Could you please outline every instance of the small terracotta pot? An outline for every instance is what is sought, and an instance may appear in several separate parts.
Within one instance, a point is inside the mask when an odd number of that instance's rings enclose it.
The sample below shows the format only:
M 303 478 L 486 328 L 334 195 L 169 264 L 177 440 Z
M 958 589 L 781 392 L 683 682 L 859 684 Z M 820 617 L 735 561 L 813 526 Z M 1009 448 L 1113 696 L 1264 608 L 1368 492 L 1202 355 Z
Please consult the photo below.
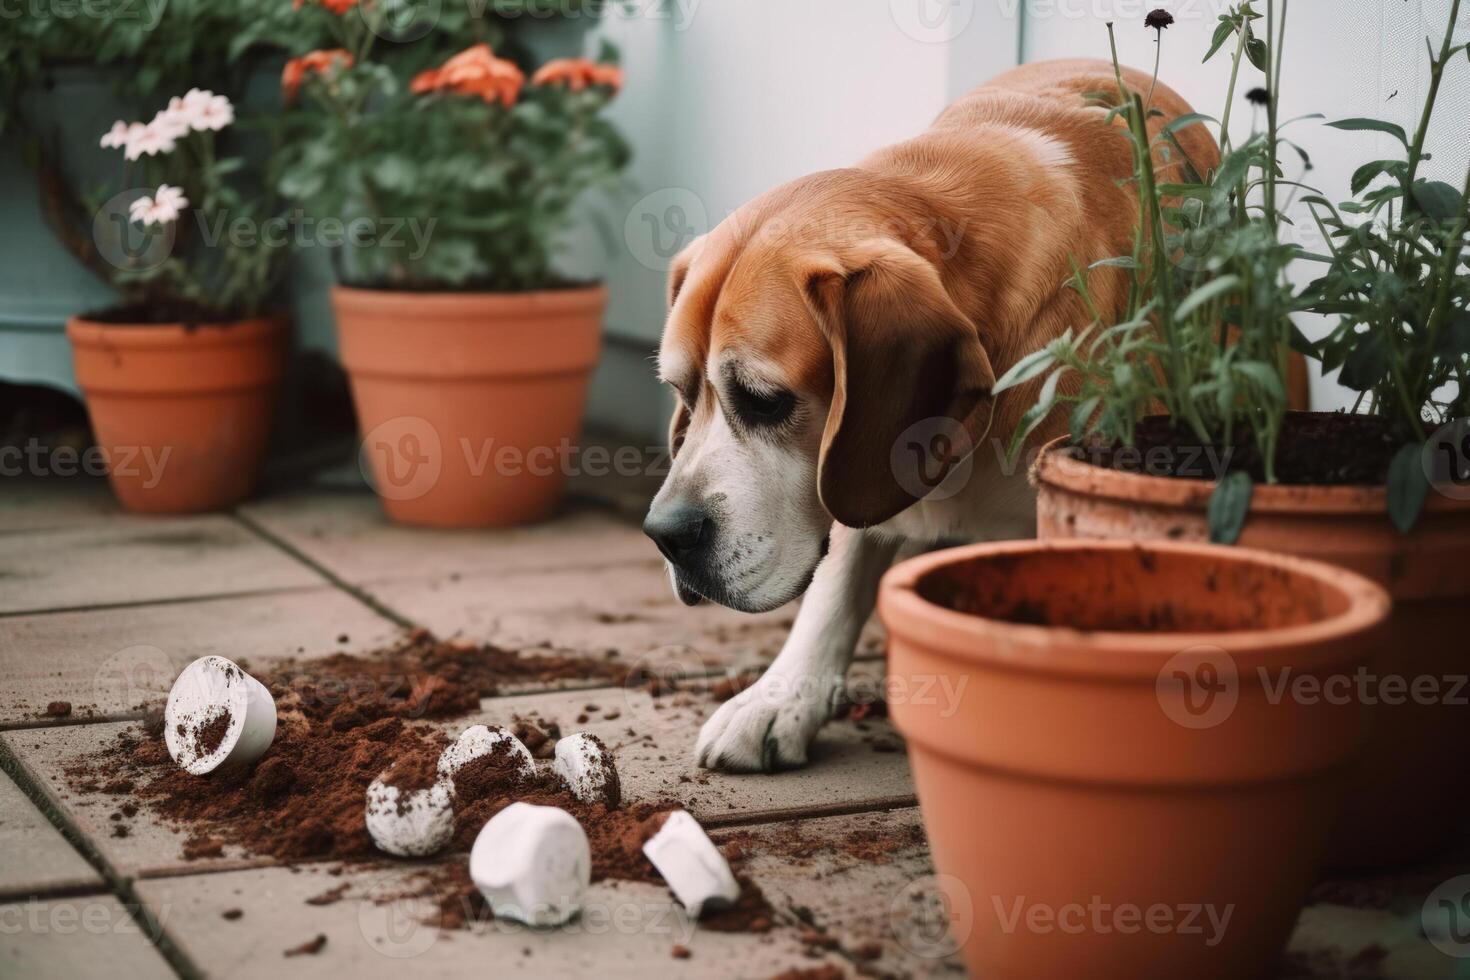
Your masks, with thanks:
M 1365 737 L 1362 707 L 1274 697 L 1262 677 L 1332 676 L 1362 666 L 1389 607 L 1387 594 L 1367 580 L 1335 567 L 1258 552 L 1194 544 L 1020 541 L 975 545 L 901 562 L 882 581 L 878 611 L 889 633 L 889 693 L 891 714 L 906 739 L 926 829 L 949 902 L 951 932 L 975 977 L 1250 977 L 1264 975 L 1284 945 L 1313 878 L 1348 767 Z
M 364 461 L 389 518 L 402 523 L 446 527 L 500 526 L 532 522 L 551 515 L 566 483 L 568 450 L 579 434 L 590 376 L 598 356 L 606 290 L 601 287 L 510 294 L 377 291 L 338 286 L 332 292 L 343 364 L 348 372 L 363 438 Z
M 96 442 L 106 455 L 110 483 L 117 498 L 129 510 L 146 513 L 177 514 L 220 510 L 243 500 L 252 489 L 265 453 L 287 339 L 285 318 L 265 318 L 198 326 L 100 323 L 77 317 L 67 323 L 77 380 L 84 392 Z
M 1470 686 L 1463 682 L 1470 669 L 1464 638 L 1464 610 L 1470 591 L 1470 503 L 1431 494 L 1419 524 L 1406 536 L 1387 517 L 1386 491 L 1379 486 L 1256 486 L 1239 545 L 1333 563 L 1363 574 L 1385 588 L 1395 601 L 1390 623 L 1365 680 L 1375 730 L 1345 805 L 1326 864 L 1337 869 L 1387 868 L 1420 860 L 1447 846 L 1459 829 L 1470 795 L 1463 765 L 1463 747 L 1470 742 Z M 1060 439 L 1045 447 L 1031 475 L 1038 486 L 1038 538 L 1208 541 L 1207 505 L 1214 483 L 1118 472 L 1071 457 Z M 1435 688 L 1428 697 L 1411 690 L 1415 680 Z

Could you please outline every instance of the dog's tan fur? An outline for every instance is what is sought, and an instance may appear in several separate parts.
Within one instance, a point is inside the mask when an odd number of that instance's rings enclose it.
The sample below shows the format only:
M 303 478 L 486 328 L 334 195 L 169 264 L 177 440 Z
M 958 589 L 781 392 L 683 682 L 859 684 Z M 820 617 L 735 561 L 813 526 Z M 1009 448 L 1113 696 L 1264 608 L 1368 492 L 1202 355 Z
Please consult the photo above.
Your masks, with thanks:
M 650 513 L 650 524 L 694 498 L 724 521 L 713 556 L 692 572 L 671 559 L 670 569 L 682 597 L 701 594 L 744 609 L 772 608 L 810 587 L 787 645 L 761 682 L 724 706 L 706 725 L 698 746 L 701 764 L 730 769 L 773 768 L 805 762 L 807 744 L 828 715 L 880 577 L 903 538 L 924 545 L 949 537 L 995 537 L 1029 533 L 1035 510 L 1023 477 L 998 474 L 992 461 L 978 461 L 963 492 L 943 502 L 914 496 L 890 463 L 890 451 L 908 427 L 936 417 L 961 424 L 975 446 L 987 435 L 1006 439 L 1036 397 L 1035 383 L 992 397 L 995 377 L 1050 339 L 1091 320 L 1079 296 L 1065 285 L 1072 266 L 1132 252 L 1136 208 L 1130 144 L 1083 94 L 1118 91 L 1112 66 L 1104 61 L 1035 63 L 1006 72 L 949 107 L 923 135 L 873 154 L 855 166 L 795 180 L 748 203 L 679 256 L 670 272 L 670 311 L 660 354 L 660 372 L 682 395 L 670 432 L 675 464 Z M 795 393 L 800 409 L 778 435 L 743 427 L 729 416 L 730 375 Z M 1103 318 L 1117 315 L 1126 301 L 1126 272 L 1105 266 L 1090 273 L 1090 289 Z M 1196 123 L 1175 134 L 1190 164 L 1201 174 L 1219 164 L 1218 150 L 1207 128 Z M 1152 88 L 1153 132 L 1191 109 L 1161 82 Z M 1156 162 L 1163 180 L 1178 179 L 1185 161 L 1160 145 Z M 1124 69 L 1123 82 L 1143 94 L 1151 88 L 1148 74 Z M 1066 424 L 1058 417 L 1032 438 L 1047 439 Z M 830 532 L 831 550 L 824 559 L 820 541 Z

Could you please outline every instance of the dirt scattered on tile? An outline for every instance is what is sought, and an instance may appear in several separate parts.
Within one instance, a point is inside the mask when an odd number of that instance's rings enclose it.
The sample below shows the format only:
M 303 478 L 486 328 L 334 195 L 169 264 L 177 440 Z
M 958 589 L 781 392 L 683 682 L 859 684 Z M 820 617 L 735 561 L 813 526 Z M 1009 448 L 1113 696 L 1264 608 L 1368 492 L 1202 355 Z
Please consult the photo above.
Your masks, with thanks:
M 52 718 L 62 718 L 70 716 L 73 710 L 72 704 L 67 701 L 53 701 L 47 704 L 45 715 Z
M 326 934 L 319 934 L 313 938 L 296 946 L 284 951 L 283 955 L 287 958 L 304 955 L 318 955 L 326 945 L 327 939 Z
M 335 904 L 343 898 L 350 888 L 350 884 L 344 883 L 305 899 L 305 904 L 313 906 L 327 906 Z
M 682 960 L 690 959 L 692 954 L 690 949 L 686 946 L 681 944 L 675 944 L 670 951 L 671 958 Z
M 235 921 L 241 919 L 244 914 L 243 910 L 238 908 L 232 908 L 221 911 L 221 918 L 230 921 Z

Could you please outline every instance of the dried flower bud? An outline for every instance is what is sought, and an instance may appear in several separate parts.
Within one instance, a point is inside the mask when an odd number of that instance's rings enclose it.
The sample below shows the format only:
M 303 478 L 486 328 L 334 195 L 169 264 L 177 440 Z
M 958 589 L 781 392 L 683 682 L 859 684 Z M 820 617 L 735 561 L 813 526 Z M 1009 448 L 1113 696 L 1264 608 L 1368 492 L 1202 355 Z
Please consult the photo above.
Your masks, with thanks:
M 1145 27 L 1161 31 L 1174 23 L 1174 19 L 1173 15 L 1163 8 L 1156 8 L 1147 14 L 1145 20 Z
M 1270 100 L 1270 96 L 1268 90 L 1263 87 L 1255 87 L 1246 92 L 1245 98 L 1254 105 L 1265 106 L 1269 104 Z

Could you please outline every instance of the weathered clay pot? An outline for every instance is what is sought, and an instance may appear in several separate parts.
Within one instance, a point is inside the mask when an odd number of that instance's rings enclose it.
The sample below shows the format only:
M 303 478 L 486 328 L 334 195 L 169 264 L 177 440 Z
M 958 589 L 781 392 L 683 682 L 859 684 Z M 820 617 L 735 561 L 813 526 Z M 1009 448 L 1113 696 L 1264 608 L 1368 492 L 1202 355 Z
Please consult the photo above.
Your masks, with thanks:
M 84 393 L 97 444 L 107 456 L 109 481 L 120 502 L 132 512 L 179 514 L 217 510 L 231 506 L 249 495 L 264 457 L 288 333 L 284 318 L 266 318 L 215 325 L 112 324 L 74 317 L 67 324 L 77 380 Z
M 1462 826 L 1470 784 L 1464 765 L 1464 746 L 1470 743 L 1470 686 L 1463 681 L 1470 669 L 1463 623 L 1470 584 L 1470 503 L 1431 494 L 1418 526 L 1402 535 L 1388 520 L 1385 488 L 1360 486 L 1264 486 L 1256 486 L 1239 545 L 1330 562 L 1365 575 L 1385 588 L 1395 600 L 1389 624 L 1368 673 L 1349 687 L 1350 696 L 1371 702 L 1374 734 L 1345 806 L 1327 864 L 1337 868 L 1389 867 L 1419 860 L 1443 848 Z M 1072 457 L 1059 439 L 1045 448 L 1031 474 L 1038 488 L 1038 537 L 1042 539 L 1208 540 L 1206 508 L 1213 482 L 1117 472 Z
M 1357 702 L 1312 704 L 1274 696 L 1262 677 L 1338 675 L 1365 665 L 1390 604 L 1386 593 L 1364 578 L 1327 564 L 1208 544 L 1026 541 L 983 544 L 930 554 L 899 564 L 881 582 L 879 612 L 889 633 L 889 672 L 894 691 L 954 691 L 958 696 L 890 698 L 890 709 L 907 745 L 936 869 L 946 883 L 951 930 L 974 977 L 1003 978 L 1265 977 L 1287 940 L 1341 802 L 1344 776 L 1363 744 L 1366 712 Z
M 607 292 L 601 287 L 522 293 L 427 293 L 368 290 L 338 286 L 333 291 L 342 362 L 349 376 L 363 439 L 362 456 L 387 514 L 397 522 L 449 528 L 521 524 L 548 517 L 557 505 L 568 475 L 564 450 L 579 434 L 591 372 L 597 360 Z

